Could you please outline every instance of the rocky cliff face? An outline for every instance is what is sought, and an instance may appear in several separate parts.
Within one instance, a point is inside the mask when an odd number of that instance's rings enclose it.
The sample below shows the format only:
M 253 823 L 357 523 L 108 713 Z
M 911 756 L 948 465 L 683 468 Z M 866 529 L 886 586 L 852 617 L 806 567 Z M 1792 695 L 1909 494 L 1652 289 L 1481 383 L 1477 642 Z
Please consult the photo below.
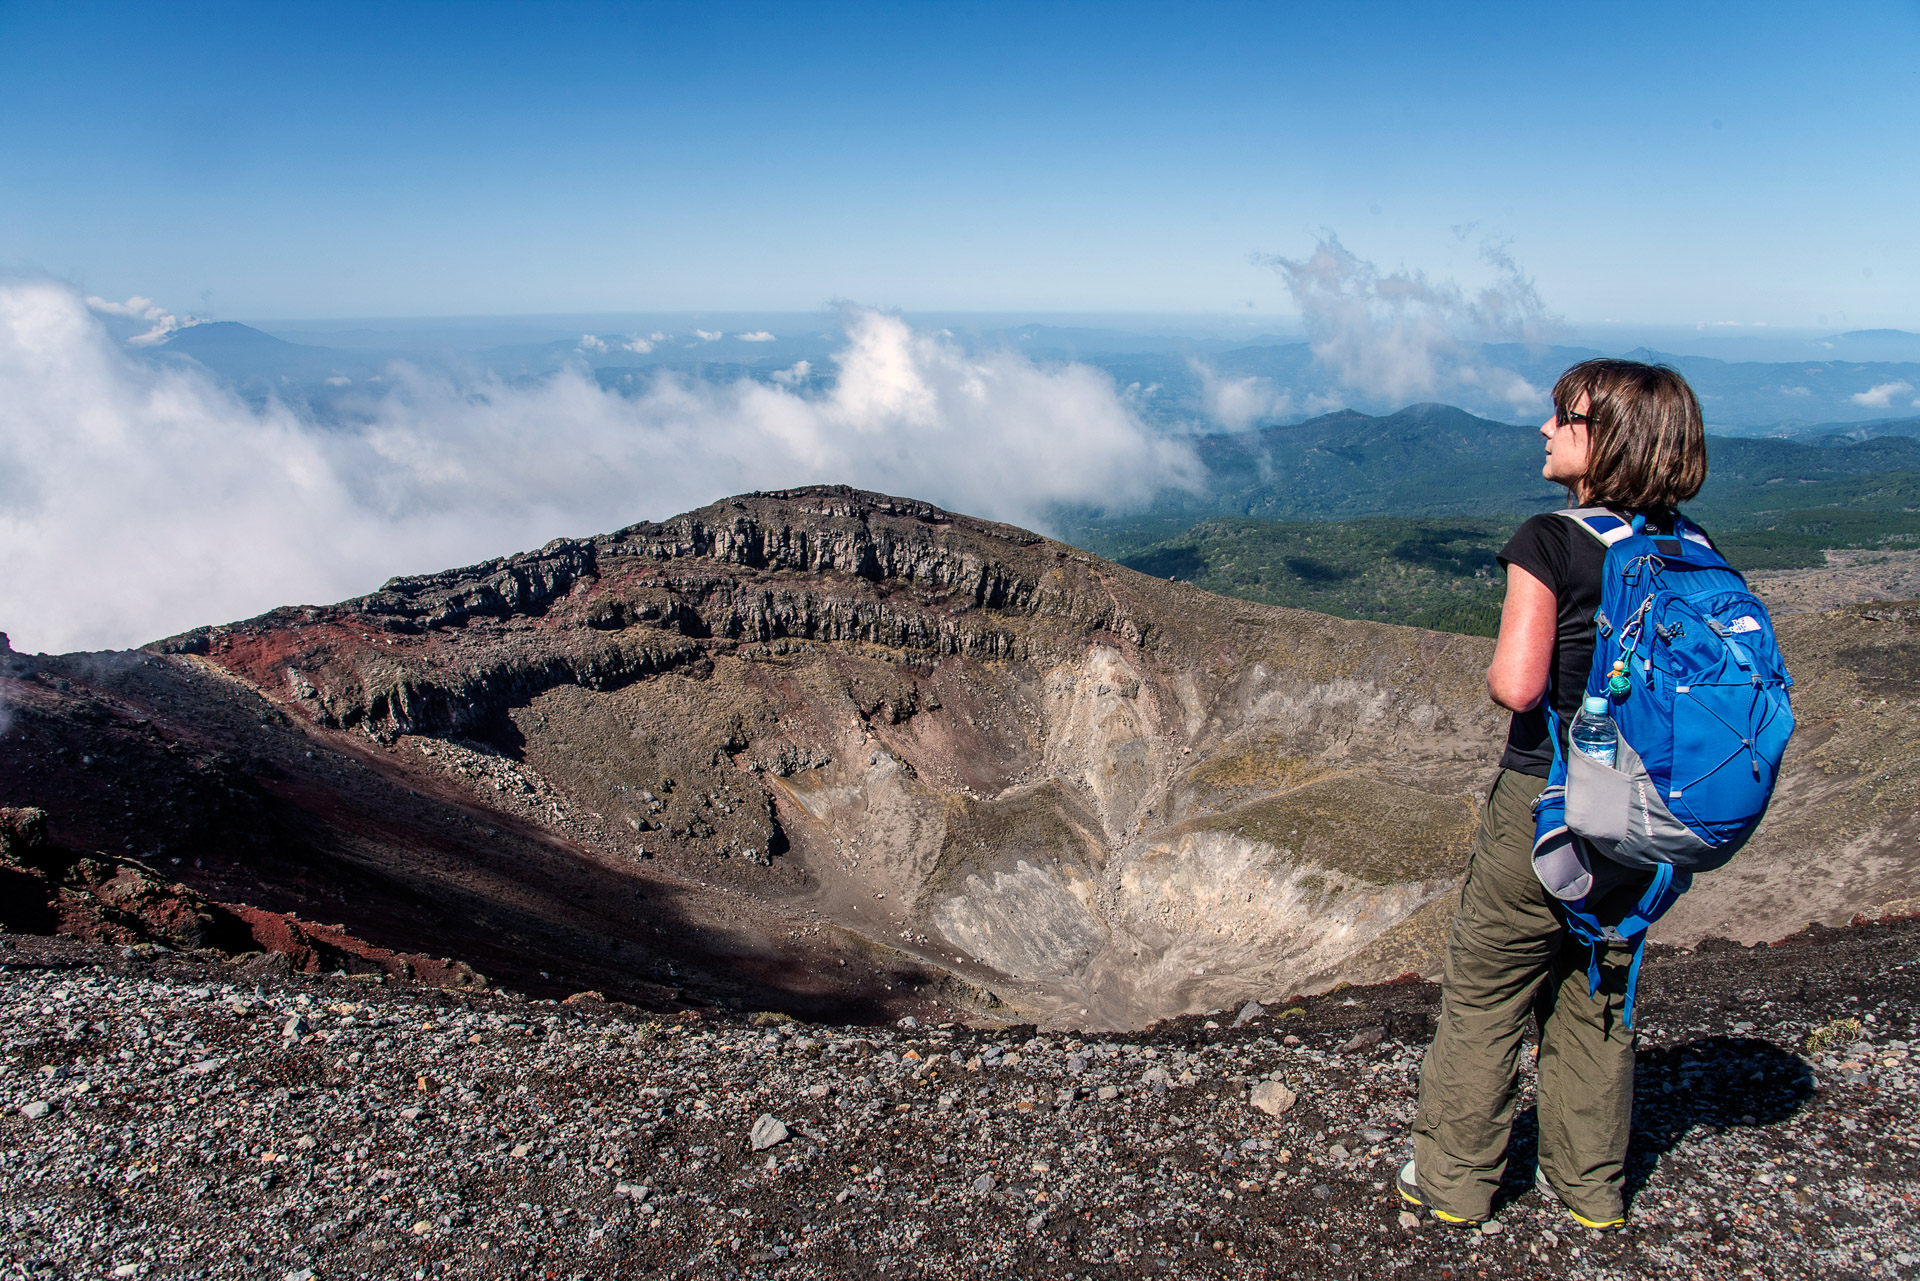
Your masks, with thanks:
M 0 800 L 44 805 L 75 846 L 98 840 L 167 858 L 191 851 L 207 891 L 311 915 L 321 903 L 377 944 L 446 952 L 531 987 L 597 988 L 657 1002 L 679 995 L 846 1010 L 926 998 L 999 1002 L 1041 1021 L 1108 1026 L 1432 967 L 1455 879 L 1506 723 L 1480 688 L 1490 642 L 1246 604 L 1148 578 L 1032 534 L 897 499 L 824 487 L 735 498 L 680 517 L 443 574 L 392 581 L 368 597 L 187 633 L 134 655 L 9 660 L 19 723 L 0 760 Z M 1883 606 L 1794 619 L 1787 627 L 1803 722 L 1783 794 L 1793 801 L 1741 857 L 1749 878 L 1702 882 L 1676 920 L 1680 933 L 1773 932 L 1913 893 L 1916 846 L 1915 617 Z M 1845 879 L 1807 875 L 1806 843 L 1819 842 Z

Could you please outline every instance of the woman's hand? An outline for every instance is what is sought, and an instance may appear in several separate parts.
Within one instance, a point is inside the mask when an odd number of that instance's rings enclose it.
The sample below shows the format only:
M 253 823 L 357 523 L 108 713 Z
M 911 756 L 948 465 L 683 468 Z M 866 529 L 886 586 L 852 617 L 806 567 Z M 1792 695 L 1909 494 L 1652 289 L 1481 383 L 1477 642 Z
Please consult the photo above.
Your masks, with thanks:
M 1496 703 L 1516 713 L 1530 710 L 1539 704 L 1547 689 L 1557 629 L 1557 600 L 1549 587 L 1519 565 L 1510 565 L 1496 650 L 1486 678 L 1489 694 Z

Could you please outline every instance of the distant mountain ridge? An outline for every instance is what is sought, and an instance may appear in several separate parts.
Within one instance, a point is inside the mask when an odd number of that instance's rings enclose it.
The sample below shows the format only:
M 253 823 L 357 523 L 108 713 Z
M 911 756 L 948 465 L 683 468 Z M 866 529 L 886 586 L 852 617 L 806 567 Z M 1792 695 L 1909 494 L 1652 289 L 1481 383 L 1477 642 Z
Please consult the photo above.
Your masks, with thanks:
M 246 324 L 228 321 L 201 322 L 175 331 L 154 351 L 161 359 L 187 357 L 246 392 L 322 396 L 331 390 L 328 380 L 363 381 L 384 367 L 388 359 L 377 352 L 337 349 L 289 342 Z
M 190 357 L 237 384 L 291 389 L 322 405 L 331 395 L 326 379 L 364 380 L 395 359 L 483 368 L 501 378 L 542 377 L 586 361 L 609 390 L 631 393 L 662 367 L 707 379 L 764 378 L 806 359 L 818 378 L 827 376 L 842 339 L 832 326 L 815 323 L 769 335 L 709 330 L 678 334 L 582 334 L 466 350 L 456 356 L 400 344 L 385 350 L 343 330 L 353 345 L 334 347 L 280 340 L 258 328 L 228 321 L 199 324 L 175 333 L 155 354 Z M 1389 413 L 1403 397 L 1351 384 L 1306 341 L 1268 333 L 1235 339 L 1029 323 L 1021 326 L 943 329 L 943 336 L 972 352 L 1012 351 L 1039 362 L 1076 361 L 1105 371 L 1142 417 L 1172 431 L 1218 421 L 1216 395 L 1224 379 L 1254 393 L 1253 426 L 1299 422 L 1317 406 L 1342 405 L 1370 414 Z M 1694 383 L 1713 429 L 1749 434 L 1798 435 L 1801 423 L 1845 432 L 1872 422 L 1894 422 L 1909 400 L 1920 400 L 1920 337 L 1895 330 L 1842 333 L 1806 347 L 1819 353 L 1803 360 L 1725 360 L 1641 345 L 1627 356 L 1676 366 Z M 1438 364 L 1426 394 L 1461 404 L 1475 414 L 1494 418 L 1545 413 L 1546 393 L 1563 370 L 1581 360 L 1615 353 L 1588 346 L 1514 343 L 1447 343 L 1424 355 Z
M 1195 437 L 1194 447 L 1209 473 L 1201 491 L 1164 490 L 1144 513 L 1068 512 L 1061 519 L 1076 532 L 1162 525 L 1216 517 L 1250 517 L 1269 520 L 1346 520 L 1372 516 L 1414 517 L 1521 515 L 1566 505 L 1566 491 L 1540 477 L 1543 443 L 1536 427 L 1497 422 L 1445 404 L 1419 404 L 1380 417 L 1346 409 L 1300 423 Z M 1694 507 L 1726 517 L 1762 511 L 1850 503 L 1863 492 L 1920 466 L 1920 438 L 1891 434 L 1849 442 L 1730 437 L 1709 438 L 1710 478 Z M 1867 505 L 1905 507 L 1904 499 Z M 1111 544 L 1094 542 L 1106 554 L 1115 554 Z
M 1734 432 L 1729 434 L 1752 437 L 1771 437 L 1820 444 L 1842 444 L 1884 436 L 1920 436 L 1920 416 L 1876 419 L 1860 422 L 1824 422 L 1814 423 L 1789 420 L 1771 427 Z
M 1490 571 L 1491 555 L 1525 516 L 1570 505 L 1567 491 L 1540 478 L 1543 442 L 1536 429 L 1483 419 L 1451 406 L 1427 404 L 1376 417 L 1347 409 L 1298 424 L 1198 437 L 1194 447 L 1209 469 L 1200 490 L 1163 490 L 1144 511 L 1063 510 L 1053 525 L 1069 541 L 1158 577 L 1175 577 L 1244 599 L 1490 635 L 1498 613 L 1500 579 Z M 1805 439 L 1711 437 L 1709 482 L 1685 510 L 1708 527 L 1734 563 L 1744 569 L 1819 565 L 1823 549 L 1907 546 L 1920 536 L 1920 437 L 1888 434 L 1862 440 L 1833 436 Z

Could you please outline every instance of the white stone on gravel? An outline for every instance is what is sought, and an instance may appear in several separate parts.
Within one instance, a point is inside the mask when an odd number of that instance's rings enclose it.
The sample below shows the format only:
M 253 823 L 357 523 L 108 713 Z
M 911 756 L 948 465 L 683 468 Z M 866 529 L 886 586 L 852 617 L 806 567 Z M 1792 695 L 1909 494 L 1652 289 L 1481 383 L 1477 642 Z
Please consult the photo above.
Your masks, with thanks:
M 785 1141 L 789 1136 L 788 1128 L 783 1122 L 769 1114 L 762 1113 L 755 1121 L 750 1130 L 749 1139 L 752 1150 L 756 1152 L 762 1151 Z
M 1267 1081 L 1254 1085 L 1250 1100 L 1251 1106 L 1268 1115 L 1277 1117 L 1289 1111 L 1297 1101 L 1297 1093 L 1278 1081 Z
M 22 1115 L 31 1120 L 37 1120 L 45 1118 L 51 1111 L 51 1106 L 47 1101 L 36 1100 L 23 1105 L 19 1110 Z

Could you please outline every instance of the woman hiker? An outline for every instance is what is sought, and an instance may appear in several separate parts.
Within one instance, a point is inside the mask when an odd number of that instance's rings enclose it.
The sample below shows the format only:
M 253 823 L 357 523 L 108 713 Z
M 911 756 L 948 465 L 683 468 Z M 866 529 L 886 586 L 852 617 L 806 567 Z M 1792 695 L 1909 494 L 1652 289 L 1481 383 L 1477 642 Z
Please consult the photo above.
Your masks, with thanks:
M 1634 1042 L 1622 1016 L 1630 948 L 1613 945 L 1603 957 L 1601 988 L 1589 995 L 1589 947 L 1568 933 L 1532 867 L 1533 803 L 1544 789 L 1554 756 L 1543 703 L 1550 698 L 1563 734 L 1578 709 L 1592 660 L 1605 546 L 1570 519 L 1543 513 L 1527 520 L 1499 554 L 1509 574 L 1499 633 L 1486 684 L 1493 699 L 1513 712 L 1505 750 L 1471 847 L 1460 902 L 1452 922 L 1437 1030 L 1421 1069 L 1413 1155 L 1396 1180 L 1401 1196 L 1447 1225 L 1472 1229 L 1486 1220 L 1505 1170 L 1516 1099 L 1523 1028 L 1530 1014 L 1538 1019 L 1538 1188 L 1560 1200 L 1578 1223 L 1594 1229 L 1624 1224 L 1623 1188 L 1633 1097 Z M 1604 506 L 1624 518 L 1644 513 L 1650 531 L 1671 531 L 1676 507 L 1699 492 L 1707 469 L 1702 417 L 1694 393 L 1675 370 L 1622 360 L 1597 359 L 1570 368 L 1553 387 L 1554 416 L 1539 428 L 1546 441 L 1543 477 L 1567 486 L 1581 506 Z M 1596 856 L 1590 904 L 1602 922 L 1619 921 L 1646 887 L 1648 874 Z

